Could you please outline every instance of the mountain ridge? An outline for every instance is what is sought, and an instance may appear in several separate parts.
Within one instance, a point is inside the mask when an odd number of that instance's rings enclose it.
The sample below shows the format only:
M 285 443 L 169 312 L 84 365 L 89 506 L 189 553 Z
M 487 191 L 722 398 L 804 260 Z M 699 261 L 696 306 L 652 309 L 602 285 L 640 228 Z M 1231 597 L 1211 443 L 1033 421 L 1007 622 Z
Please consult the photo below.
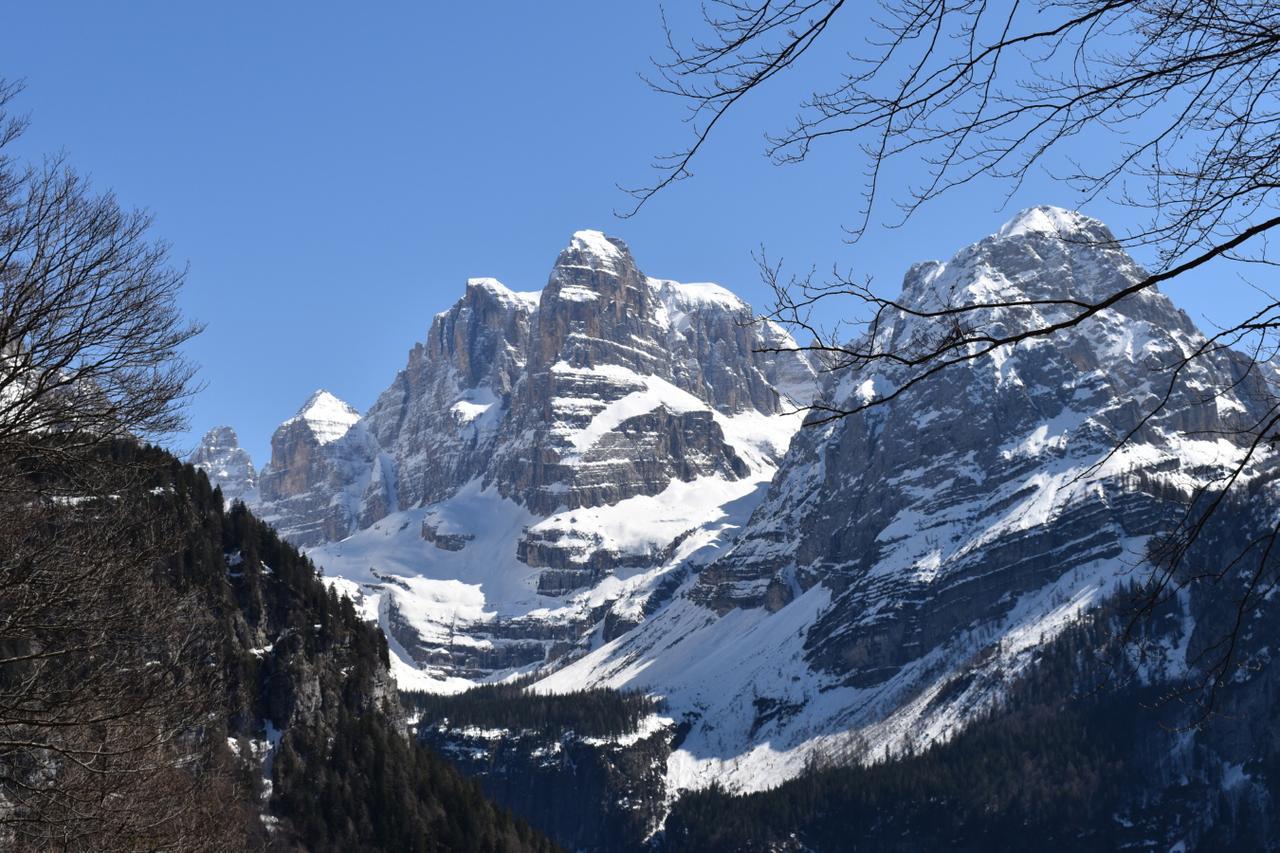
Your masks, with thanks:
M 1055 338 L 951 368 L 887 403 L 798 434 L 763 500 L 732 546 L 690 580 L 672 604 L 622 638 L 545 677 L 539 688 L 554 691 L 584 685 L 649 690 L 689 715 L 690 731 L 668 762 L 668 784 L 677 790 L 717 783 L 739 790 L 761 790 L 800 772 L 811 756 L 827 750 L 879 757 L 946 740 L 999 701 L 1007 683 L 1034 660 L 1035 649 L 1144 565 L 1148 540 L 1176 517 L 1191 489 L 1222 473 L 1241 448 L 1203 431 L 1237 426 L 1275 396 L 1243 356 L 1220 352 L 1178 376 L 1170 403 L 1113 455 L 1112 450 L 1159 400 L 1153 368 L 1193 351 L 1201 339 L 1185 314 L 1154 288 Z M 914 336 L 928 334 L 930 320 L 909 313 L 922 305 L 988 304 L 1012 293 L 1058 302 L 1130 284 L 1144 275 L 1096 220 L 1040 210 L 1016 216 L 1005 230 L 960 250 L 949 262 L 912 266 L 903 283 L 909 310 L 882 319 L 883 348 L 912 347 Z M 870 366 L 828 379 L 823 398 L 836 409 L 852 409 L 901 385 L 902 371 Z M 1067 305 L 986 309 L 976 321 L 1004 330 L 1044 321 Z M 1171 675 L 1187 670 L 1176 645 L 1158 652 Z M 1083 229 L 1064 236 L 1056 228 L 1064 220 Z M 1160 482 L 1160 489 L 1138 484 L 1138 474 Z
M 887 403 L 804 431 L 790 410 L 815 391 L 835 408 L 854 408 L 901 385 L 903 372 L 877 366 L 820 375 L 806 359 L 759 352 L 797 347 L 781 328 L 753 322 L 750 307 L 719 287 L 683 285 L 642 275 L 622 240 L 579 231 L 561 254 L 537 302 L 491 280 L 471 280 L 461 301 L 435 318 L 428 337 L 360 425 L 376 444 L 364 451 L 345 437 L 332 446 L 371 472 L 335 489 L 320 512 L 346 511 L 347 531 L 321 531 L 308 553 L 387 630 L 404 684 L 449 692 L 515 673 L 539 673 L 538 691 L 567 692 L 592 687 L 639 689 L 661 696 L 686 733 L 667 759 L 668 793 L 714 784 L 752 791 L 794 776 L 825 749 L 880 757 L 947 740 L 997 703 L 1046 640 L 1109 595 L 1145 560 L 1148 544 L 1193 488 L 1217 476 L 1239 451 L 1238 445 L 1205 431 L 1238 427 L 1275 393 L 1240 355 L 1219 351 L 1178 374 L 1167 405 L 1143 421 L 1160 397 L 1157 368 L 1190 353 L 1203 339 L 1186 315 L 1153 287 L 1049 341 L 1032 341 L 950 369 Z M 1043 205 L 1017 214 L 1002 229 L 940 261 L 912 265 L 905 276 L 900 304 L 878 327 L 881 348 L 924 347 L 936 333 L 929 311 L 976 304 L 973 321 L 1003 332 L 1055 319 L 1073 304 L 1133 283 L 1144 275 L 1102 222 Z M 1187 670 L 1185 641 L 1170 642 L 1151 665 L 1173 677 Z M 995 305 L 1013 293 L 1023 305 Z
M 405 660 L 434 674 L 437 689 L 506 669 L 529 667 L 614 635 L 640 620 L 670 583 L 669 572 L 687 553 L 717 547 L 776 465 L 799 422 L 793 395 L 812 395 L 816 373 L 802 355 L 761 351 L 795 346 L 783 329 L 756 322 L 750 306 L 719 285 L 682 283 L 643 275 L 623 240 L 580 230 L 558 256 L 543 292 L 521 294 L 490 278 L 470 278 L 458 303 L 433 317 L 425 342 L 412 347 L 406 365 L 363 417 L 320 441 L 301 414 L 284 422 L 273 437 L 273 457 L 261 474 L 257 510 L 326 567 L 328 574 L 382 621 Z M 406 667 L 401 677 L 421 679 Z

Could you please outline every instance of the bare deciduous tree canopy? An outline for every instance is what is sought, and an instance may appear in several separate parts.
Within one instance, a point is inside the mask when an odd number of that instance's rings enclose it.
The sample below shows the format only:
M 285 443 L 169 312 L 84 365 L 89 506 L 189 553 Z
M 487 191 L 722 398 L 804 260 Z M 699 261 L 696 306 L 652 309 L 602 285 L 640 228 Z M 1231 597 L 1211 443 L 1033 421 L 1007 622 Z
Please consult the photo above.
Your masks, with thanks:
M 16 89 L 0 82 L 0 357 L 0 453 L 19 454 L 32 438 L 56 430 L 65 446 L 80 446 L 114 438 L 146 438 L 172 432 L 182 426 L 180 403 L 189 392 L 193 371 L 178 351 L 199 329 L 183 321 L 174 301 L 185 276 L 170 264 L 166 247 L 149 239 L 150 217 L 143 212 L 122 210 L 111 194 L 95 194 L 87 182 L 57 157 L 37 166 L 18 166 L 4 151 L 22 130 L 22 123 L 7 117 L 2 109 Z
M 1275 217 L 1274 194 L 1280 172 L 1280 113 L 1275 98 L 1280 65 L 1280 9 L 1267 0 L 1048 0 L 996 3 L 985 0 L 885 0 L 877 4 L 856 4 L 843 0 L 716 0 L 706 5 L 704 32 L 686 41 L 668 30 L 669 58 L 659 64 L 655 87 L 689 101 L 695 138 L 687 148 L 659 160 L 660 181 L 634 191 L 639 203 L 685 175 L 722 115 L 782 71 L 803 67 L 804 58 L 835 25 L 852 18 L 849 66 L 837 79 L 820 81 L 793 122 L 768 136 L 767 154 L 782 164 L 802 161 L 819 144 L 846 139 L 856 145 L 866 164 L 866 181 L 851 236 L 861 236 L 887 194 L 905 217 L 929 201 L 976 179 L 1002 178 L 1011 193 L 1035 166 L 1076 165 L 1058 176 L 1080 189 L 1084 201 L 1107 192 L 1150 213 L 1149 225 L 1127 239 L 1157 246 L 1163 262 L 1157 272 L 1206 252 Z M 883 187 L 883 171 L 896 159 L 924 169 L 924 179 L 911 187 Z
M 171 266 L 165 247 L 150 238 L 148 216 L 122 210 L 110 194 L 97 194 L 59 159 L 24 167 L 7 153 L 24 126 L 3 111 L 17 89 L 0 81 L 0 846 L 10 849 L 217 849 L 224 839 L 214 814 L 232 790 L 217 773 L 193 775 L 202 740 L 223 700 L 207 614 L 163 578 L 166 564 L 180 550 L 181 524 L 155 487 L 150 464 L 116 452 L 121 443 L 162 435 L 179 427 L 192 373 L 178 349 L 198 330 L 182 320 L 175 301 L 184 274 Z

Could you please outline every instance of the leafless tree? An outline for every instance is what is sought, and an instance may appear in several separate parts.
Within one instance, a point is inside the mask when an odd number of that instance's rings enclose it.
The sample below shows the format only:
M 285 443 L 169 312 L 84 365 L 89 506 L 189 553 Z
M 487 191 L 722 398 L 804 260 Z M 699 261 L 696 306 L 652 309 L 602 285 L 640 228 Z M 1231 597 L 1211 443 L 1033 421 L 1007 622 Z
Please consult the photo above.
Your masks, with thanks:
M 182 425 L 180 404 L 190 392 L 193 369 L 181 356 L 179 348 L 199 331 L 183 321 L 175 301 L 185 274 L 171 265 L 165 245 L 149 239 L 150 218 L 145 212 L 123 210 L 110 193 L 98 194 L 59 157 L 35 166 L 20 166 L 4 152 L 23 130 L 23 123 L 2 112 L 16 87 L 0 83 L 0 357 L 0 451 L 10 457 L 27 452 L 37 436 L 41 439 L 40 454 L 51 453 L 42 438 L 55 431 L 65 452 L 126 436 L 141 440 L 172 432 Z
M 181 426 L 181 402 L 189 392 L 192 374 L 179 349 L 198 329 L 182 320 L 175 301 L 184 274 L 172 266 L 164 246 L 151 240 L 147 215 L 122 210 L 110 194 L 98 194 L 59 158 L 26 167 L 9 154 L 25 124 L 4 111 L 18 87 L 0 82 L 0 847 L 37 850 L 232 849 L 244 832 L 227 819 L 236 796 L 229 775 L 212 766 L 208 740 L 218 729 L 219 671 L 209 615 L 165 578 L 165 567 L 180 547 L 181 526 L 150 465 L 120 451 L 121 443 L 155 438 Z
M 844 71 L 818 82 L 792 122 L 768 134 L 766 154 L 782 165 L 804 161 L 815 147 L 847 141 L 865 166 L 865 182 L 846 234 L 855 245 L 875 221 L 898 226 L 923 206 L 977 180 L 994 181 L 1009 198 L 1035 169 L 1047 170 L 1077 191 L 1083 206 L 1103 196 L 1139 212 L 1142 225 L 1118 238 L 1121 245 L 1150 255 L 1147 276 L 1097 298 L 955 304 L 926 309 L 888 299 L 851 275 L 784 277 L 776 266 L 761 264 L 777 298 L 771 317 L 801 330 L 813 341 L 805 346 L 831 370 L 892 368 L 899 380 L 893 393 L 851 404 L 829 400 L 817 405 L 810 423 L 851 416 L 891 401 L 942 371 L 1035 341 L 1053 338 L 1149 288 L 1215 261 L 1273 265 L 1266 239 L 1280 224 L 1280 6 L 1271 0 L 886 0 L 871 4 L 841 0 L 708 0 L 692 32 L 682 36 L 667 26 L 667 56 L 656 64 L 653 87 L 688 102 L 693 135 L 687 147 L 657 160 L 658 180 L 634 191 L 636 211 L 654 194 L 691 173 L 691 167 L 724 117 L 784 72 L 799 72 L 835 38 L 848 54 Z M 1280 435 L 1280 401 L 1272 400 L 1262 418 L 1234 429 L 1242 451 L 1232 470 L 1188 499 L 1186 517 L 1152 550 L 1150 596 L 1143 611 L 1187 584 L 1210 577 L 1243 577 L 1235 629 L 1207 664 L 1208 705 L 1235 668 L 1235 636 L 1247 613 L 1278 581 L 1276 543 L 1280 527 L 1268 527 L 1238 555 L 1209 570 L 1189 566 L 1188 556 L 1201 532 Z M 1233 347 L 1248 352 L 1260 370 L 1280 346 L 1280 300 L 1268 298 L 1258 311 L 1224 327 L 1165 369 L 1170 389 L 1191 364 Z M 854 298 L 859 329 L 824 329 L 814 322 L 814 307 L 837 295 Z M 930 332 L 888 346 L 876 330 L 905 315 Z M 996 328 L 992 314 L 1009 309 L 1043 319 Z M 892 163 L 909 164 L 922 178 L 910 186 L 893 185 Z M 1167 392 L 1142 423 L 1168 404 Z M 881 220 L 886 201 L 895 213 Z

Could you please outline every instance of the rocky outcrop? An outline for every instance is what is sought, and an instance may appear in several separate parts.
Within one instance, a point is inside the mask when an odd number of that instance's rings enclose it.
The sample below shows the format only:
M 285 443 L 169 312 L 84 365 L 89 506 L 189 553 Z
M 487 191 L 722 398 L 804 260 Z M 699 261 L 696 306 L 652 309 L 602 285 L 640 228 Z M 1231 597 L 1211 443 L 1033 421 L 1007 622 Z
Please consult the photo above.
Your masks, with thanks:
M 579 232 L 559 256 L 539 303 L 525 378 L 513 406 L 512 431 L 521 437 L 500 448 L 495 465 L 485 476 L 503 492 L 539 513 L 615 504 L 630 497 L 661 493 L 673 480 L 688 481 L 709 475 L 732 480 L 746 476 L 748 467 L 727 441 L 715 416 L 753 411 L 772 416 L 783 410 L 783 394 L 812 395 L 814 372 L 798 353 L 771 354 L 761 351 L 782 339 L 780 330 L 755 322 L 751 309 L 723 288 L 650 279 L 640 272 L 625 242 L 596 232 Z
M 515 293 L 493 279 L 469 279 L 463 298 L 449 310 L 435 317 L 424 344 L 416 345 L 410 352 L 407 365 L 371 408 L 364 425 L 394 462 L 401 504 L 409 507 L 440 500 L 485 470 L 527 358 L 532 320 L 537 306 L 537 294 Z

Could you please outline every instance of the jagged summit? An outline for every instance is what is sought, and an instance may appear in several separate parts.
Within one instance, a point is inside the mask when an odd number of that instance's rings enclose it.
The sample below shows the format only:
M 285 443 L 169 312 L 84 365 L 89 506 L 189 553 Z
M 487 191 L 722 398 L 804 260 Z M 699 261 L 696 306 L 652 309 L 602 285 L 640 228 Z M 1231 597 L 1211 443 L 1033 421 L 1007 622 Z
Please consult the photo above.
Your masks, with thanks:
M 377 445 L 362 426 L 359 411 L 322 388 L 311 395 L 295 416 L 283 422 L 271 436 L 271 460 L 259 473 L 259 503 L 254 509 L 299 545 L 343 535 L 363 512 L 384 514 L 394 502 L 394 494 L 385 488 L 379 470 Z
M 239 446 L 237 436 L 233 428 L 224 425 L 215 427 L 206 432 L 198 446 L 187 459 L 189 463 L 205 469 L 212 481 L 221 487 L 224 497 L 228 500 L 248 500 L 256 495 L 257 475 L 248 452 Z
M 537 517 L 568 508 L 592 508 L 660 494 L 669 487 L 703 478 L 731 483 L 740 491 L 770 474 L 799 420 L 781 416 L 815 393 L 814 370 L 800 354 L 768 352 L 789 341 L 780 327 L 751 325 L 751 307 L 718 284 L 688 284 L 645 277 L 624 242 L 592 229 L 575 232 L 558 256 L 543 291 L 520 294 L 492 277 L 472 277 L 455 306 L 434 316 L 425 340 L 411 348 L 407 363 L 363 418 L 334 395 L 319 390 L 272 437 L 272 460 L 261 474 L 262 513 L 296 544 L 339 540 L 398 510 L 447 501 L 475 480 Z M 520 573 L 531 567 L 555 569 L 559 588 L 593 583 L 624 550 L 626 560 L 656 560 L 671 541 L 667 536 L 630 536 L 624 544 L 603 535 L 565 537 L 560 525 L 504 544 L 500 561 L 511 562 L 521 546 Z M 710 518 L 722 497 L 712 489 L 705 513 Z
M 323 445 L 342 438 L 360 419 L 360 412 L 325 389 L 318 389 L 307 400 L 298 411 L 294 418 L 285 422 L 301 421 L 307 425 L 318 442 Z
M 577 231 L 572 235 L 569 245 L 562 253 L 562 257 L 567 253 L 576 253 L 601 260 L 608 263 L 622 263 L 630 259 L 630 252 L 624 241 L 618 238 L 609 236 L 598 230 L 587 229 Z
M 208 449 L 235 449 L 239 447 L 237 434 L 232 426 L 220 425 L 212 428 L 205 433 L 201 441 L 201 447 Z
M 515 291 L 508 287 L 498 279 L 491 277 L 472 277 L 467 279 L 466 286 L 468 292 L 473 290 L 480 291 L 492 296 L 500 303 L 521 304 L 535 307 L 541 295 L 540 291 Z M 441 315 L 449 313 L 445 311 Z
M 1108 230 L 1102 222 L 1077 211 L 1050 205 L 1037 205 L 1020 211 L 997 230 L 993 236 L 997 239 L 1005 239 L 1032 234 L 1047 234 L 1052 236 L 1067 237 L 1074 235 L 1086 235 L 1098 229 Z
M 961 249 L 948 262 L 933 260 L 914 263 L 905 274 L 900 304 L 915 311 L 932 311 L 974 305 L 991 305 L 1018 300 L 1097 300 L 1131 283 L 1146 274 L 1120 247 L 1109 228 L 1100 221 L 1071 210 L 1043 205 L 1025 209 L 1006 222 L 996 233 Z M 966 316 L 970 324 L 1040 322 L 1052 307 L 1012 309 L 994 308 L 987 314 Z M 899 334 L 916 324 L 909 320 L 898 325 Z

